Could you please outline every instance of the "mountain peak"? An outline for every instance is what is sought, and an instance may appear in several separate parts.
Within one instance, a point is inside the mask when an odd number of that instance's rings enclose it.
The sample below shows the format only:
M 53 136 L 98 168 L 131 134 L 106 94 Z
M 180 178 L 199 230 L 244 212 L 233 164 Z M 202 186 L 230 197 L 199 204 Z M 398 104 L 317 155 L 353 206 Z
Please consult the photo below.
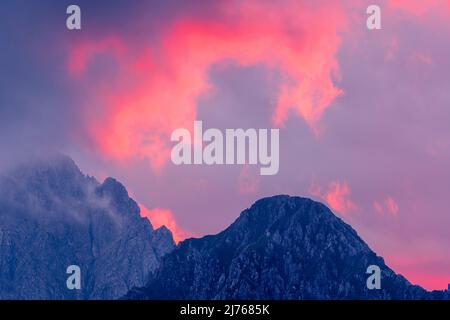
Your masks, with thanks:
M 27 160 L 20 163 L 15 167 L 11 170 L 16 173 L 41 174 L 44 173 L 48 174 L 49 173 L 58 174 L 66 176 L 69 175 L 83 175 L 73 159 L 68 156 L 58 153 L 54 153 L 56 154 L 46 155 L 32 156 Z
M 401 276 L 395 274 L 364 242 L 353 229 L 330 211 L 325 205 L 307 198 L 279 195 L 258 200 L 249 208 L 243 211 L 237 220 L 221 233 L 197 239 L 189 239 L 184 241 L 170 254 L 166 256 L 145 287 L 131 291 L 127 298 L 136 299 L 313 299 L 407 299 L 428 298 L 426 291 L 419 287 L 413 286 Z M 382 290 L 369 290 L 366 285 L 367 276 L 366 271 L 370 265 L 377 265 L 381 270 L 383 282 Z
M 115 178 L 107 177 L 104 181 L 96 190 L 96 194 L 102 197 L 107 197 L 110 201 L 110 203 L 117 213 L 123 216 L 129 216 L 131 215 L 135 218 L 140 218 L 140 210 L 137 204 L 129 195 L 125 187 L 119 182 Z
M 138 205 L 129 197 L 124 186 L 113 178 L 106 179 L 101 185 L 92 178 L 85 176 L 69 157 L 58 155 L 49 157 L 31 160 L 18 166 L 0 178 L 0 299 L 108 299 L 117 298 L 125 294 L 130 287 L 144 285 L 148 274 L 156 268 L 162 256 L 171 251 L 174 245 L 171 235 L 163 231 L 154 232 L 148 220 L 140 217 Z M 68 290 L 66 284 L 67 275 L 66 268 L 73 264 L 79 266 L 84 276 L 82 290 Z
M 258 200 L 249 208 L 243 211 L 237 221 L 248 216 L 247 218 L 258 219 L 268 224 L 283 218 L 291 218 L 294 216 L 301 216 L 305 219 L 308 217 L 314 219 L 323 219 L 328 221 L 341 220 L 341 219 L 335 215 L 328 207 L 321 203 L 305 197 L 282 195 L 273 195 L 275 196 L 266 197 Z
M 101 185 L 100 187 L 103 191 L 112 195 L 119 198 L 128 198 L 129 196 L 127 191 L 123 184 L 111 177 L 107 177 Z
M 258 237 L 284 233 L 288 232 L 292 228 L 291 232 L 298 232 L 302 234 L 306 231 L 313 233 L 326 235 L 333 232 L 338 232 L 345 235 L 350 238 L 354 244 L 359 246 L 359 250 L 369 251 L 368 247 L 357 234 L 356 231 L 334 214 L 328 207 L 321 203 L 307 198 L 295 196 L 281 195 L 276 195 L 258 200 L 249 208 L 243 211 L 238 218 L 224 233 L 232 233 L 236 230 L 249 229 L 245 237 Z

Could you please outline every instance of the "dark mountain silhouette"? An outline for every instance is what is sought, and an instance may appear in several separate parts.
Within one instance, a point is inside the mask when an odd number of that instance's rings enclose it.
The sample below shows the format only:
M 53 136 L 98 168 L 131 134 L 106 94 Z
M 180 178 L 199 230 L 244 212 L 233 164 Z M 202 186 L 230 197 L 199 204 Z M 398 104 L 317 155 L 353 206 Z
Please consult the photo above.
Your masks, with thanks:
M 398 275 L 387 266 L 382 258 L 376 255 L 364 242 L 351 227 L 338 218 L 323 204 L 304 198 L 281 195 L 259 200 L 249 209 L 245 210 L 231 226 L 219 234 L 196 239 L 189 239 L 181 243 L 177 249 L 163 258 L 160 266 L 152 276 L 145 287 L 132 290 L 125 298 L 130 299 L 419 299 L 444 298 L 444 292 L 432 294 L 419 287 L 412 285 L 402 276 Z M 369 276 L 366 272 L 368 265 L 377 265 L 381 270 L 381 289 L 368 290 L 366 283 Z
M 140 217 L 138 206 L 128 195 L 124 187 L 114 179 L 108 178 L 101 185 L 93 178 L 83 175 L 72 160 L 64 156 L 57 156 L 49 158 L 31 161 L 1 175 L 0 180 L 0 299 L 112 299 L 121 297 L 135 286 L 142 286 L 147 282 L 149 273 L 156 268 L 162 256 L 172 250 L 175 246 L 170 232 L 165 227 L 154 230 L 148 220 Z M 66 272 L 68 265 L 78 265 L 81 269 L 81 290 L 71 290 L 67 288 L 66 281 L 69 276 Z

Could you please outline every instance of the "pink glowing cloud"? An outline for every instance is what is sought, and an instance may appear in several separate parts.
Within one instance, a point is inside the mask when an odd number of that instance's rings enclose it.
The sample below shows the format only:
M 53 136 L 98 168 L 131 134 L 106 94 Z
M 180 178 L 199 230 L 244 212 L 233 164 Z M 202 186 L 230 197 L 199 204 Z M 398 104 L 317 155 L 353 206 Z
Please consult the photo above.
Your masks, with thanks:
M 164 226 L 169 229 L 172 233 L 175 242 L 178 243 L 183 240 L 187 238 L 195 236 L 194 234 L 180 227 L 177 223 L 172 212 L 168 209 L 160 208 L 155 208 L 150 210 L 141 204 L 139 205 L 141 213 L 141 216 L 149 219 L 153 227 L 156 229 L 162 226 Z
M 357 205 L 352 201 L 351 196 L 351 191 L 347 183 L 338 181 L 332 181 L 328 186 L 326 190 L 322 191 L 321 187 L 314 183 L 310 188 L 309 193 L 314 196 L 323 199 L 332 210 L 336 212 L 345 216 L 346 215 L 357 210 Z
M 374 201 L 373 206 L 375 210 L 378 214 L 382 215 L 386 213 L 394 216 L 398 214 L 399 208 L 398 204 L 397 203 L 392 196 L 387 196 L 384 200 L 380 201 Z
M 449 284 L 450 274 L 450 267 L 448 263 L 444 262 L 438 257 L 434 257 L 431 255 L 427 256 L 413 257 L 405 255 L 401 253 L 397 253 L 390 256 L 385 257 L 391 267 L 397 272 L 399 272 L 407 278 L 412 284 L 418 284 L 429 290 L 438 290 L 447 289 L 447 285 Z
M 104 38 L 99 41 L 87 41 L 79 43 L 77 45 L 71 53 L 70 58 L 68 62 L 68 70 L 71 75 L 82 75 L 86 70 L 90 62 L 89 60 L 94 56 L 106 53 L 110 54 L 116 59 L 121 60 L 125 49 L 123 42 L 117 37 L 113 36 L 109 36 Z
M 357 207 L 354 203 L 350 198 L 351 194 L 350 188 L 348 187 L 347 183 L 333 182 L 329 186 L 328 190 L 324 197 L 326 201 L 330 206 L 334 210 L 344 215 L 357 209 Z
M 387 207 L 387 212 L 393 215 L 397 215 L 399 208 L 397 203 L 392 197 L 388 196 L 385 201 L 386 209 Z
M 298 1 L 288 1 L 282 6 L 268 2 L 251 1 L 247 2 L 222 2 L 223 10 L 216 20 L 193 18 L 180 18 L 162 30 L 160 42 L 149 44 L 147 50 L 140 55 L 133 54 L 135 45 L 119 35 L 101 37 L 75 43 L 69 56 L 68 67 L 70 74 L 84 77 L 96 56 L 108 55 L 114 58 L 118 66 L 117 76 L 110 80 L 114 85 L 96 84 L 95 99 L 88 104 L 100 103 L 106 106 L 103 114 L 96 117 L 88 116 L 88 127 L 95 143 L 103 155 L 122 160 L 131 157 L 146 158 L 157 172 L 169 158 L 170 134 L 173 129 L 180 127 L 190 128 L 196 117 L 197 99 L 203 94 L 210 91 L 211 85 L 208 81 L 208 72 L 213 65 L 224 60 L 233 60 L 242 66 L 261 65 L 281 73 L 281 81 L 278 85 L 278 95 L 273 112 L 273 125 L 282 126 L 291 110 L 303 119 L 315 132 L 319 131 L 319 120 L 330 105 L 343 91 L 334 85 L 334 80 L 339 78 L 339 67 L 335 57 L 341 41 L 338 32 L 347 29 L 347 20 L 342 8 L 337 3 L 324 6 L 304 4 Z

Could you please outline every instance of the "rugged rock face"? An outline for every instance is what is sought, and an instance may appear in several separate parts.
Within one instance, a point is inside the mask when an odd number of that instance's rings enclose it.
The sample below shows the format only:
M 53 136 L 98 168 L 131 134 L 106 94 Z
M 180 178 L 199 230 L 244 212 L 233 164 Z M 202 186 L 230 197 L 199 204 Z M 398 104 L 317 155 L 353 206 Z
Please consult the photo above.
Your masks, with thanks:
M 170 232 L 165 227 L 154 230 L 148 220 L 140 217 L 138 206 L 128 195 L 124 187 L 114 179 L 108 178 L 101 185 L 93 178 L 83 175 L 71 159 L 63 156 L 59 156 L 30 162 L 0 176 L 0 299 L 112 299 L 125 295 L 132 287 L 144 285 L 148 280 L 148 275 L 157 267 L 162 256 L 171 251 L 175 246 Z M 66 272 L 68 265 L 78 265 L 81 269 L 81 290 L 69 290 L 66 285 L 66 281 L 69 276 Z
M 337 217 L 324 205 L 305 198 L 282 196 L 275 196 L 257 201 L 250 209 L 245 210 L 231 226 L 219 234 L 198 239 L 190 239 L 183 242 L 170 254 L 165 257 L 157 271 L 153 274 L 145 287 L 133 290 L 125 297 L 129 299 L 416 299 L 431 298 L 430 294 L 420 287 L 411 285 L 404 277 L 396 274 L 366 245 L 352 228 Z M 368 290 L 366 284 L 367 277 L 366 270 L 369 265 L 378 265 L 381 269 L 381 290 Z

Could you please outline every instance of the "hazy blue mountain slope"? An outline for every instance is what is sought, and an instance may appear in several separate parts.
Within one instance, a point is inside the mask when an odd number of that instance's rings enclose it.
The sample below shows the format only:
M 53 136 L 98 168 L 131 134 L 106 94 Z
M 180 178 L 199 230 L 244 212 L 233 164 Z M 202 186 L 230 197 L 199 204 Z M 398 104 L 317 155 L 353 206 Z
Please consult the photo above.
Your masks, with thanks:
M 0 180 L 0 299 L 105 299 L 118 298 L 135 286 L 142 286 L 147 282 L 149 273 L 157 267 L 162 256 L 175 248 L 170 231 L 164 228 L 154 230 L 148 220 L 140 217 L 138 206 L 128 195 L 124 187 L 114 179 L 108 178 L 101 184 L 94 179 L 83 175 L 71 159 L 63 156 L 57 156 L 49 158 L 31 161 L 1 175 Z M 81 290 L 68 290 L 66 284 L 66 268 L 70 265 L 78 265 L 81 269 Z

